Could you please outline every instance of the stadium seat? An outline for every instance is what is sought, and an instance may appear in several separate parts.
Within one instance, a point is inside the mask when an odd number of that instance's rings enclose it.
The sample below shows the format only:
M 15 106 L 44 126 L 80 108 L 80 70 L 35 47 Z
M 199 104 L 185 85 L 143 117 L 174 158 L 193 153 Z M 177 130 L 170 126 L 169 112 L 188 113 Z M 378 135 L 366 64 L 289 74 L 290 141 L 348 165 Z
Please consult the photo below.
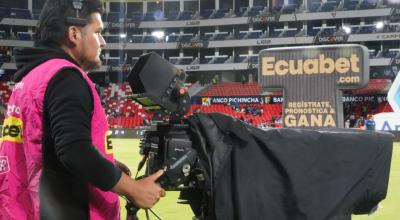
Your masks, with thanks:
M 28 9 L 16 8 L 11 8 L 10 11 L 10 17 L 14 18 L 27 19 L 32 19 L 32 16 L 29 10 Z
M 311 2 L 311 4 L 309 4 L 309 9 L 308 7 L 309 12 L 317 12 L 319 9 L 321 5 L 321 3 L 319 2 Z
M 279 37 L 283 32 L 282 30 L 276 30 L 272 31 L 272 33 L 270 35 L 270 37 L 275 38 Z
M 378 1 L 374 0 L 363 0 L 359 6 L 358 10 L 359 9 L 362 10 L 373 9 L 377 7 Z
M 190 42 L 192 40 L 193 36 L 192 34 L 184 34 L 180 35 L 179 41 L 182 42 Z
M 200 16 L 204 19 L 206 19 L 210 18 L 211 14 L 213 14 L 214 10 L 215 9 L 206 9 L 200 12 Z
M 191 20 L 193 15 L 194 15 L 194 12 L 192 11 L 182 11 L 178 17 L 179 20 Z
M 322 4 L 320 11 L 323 12 L 328 12 L 332 11 L 338 6 L 338 2 L 336 1 L 326 1 L 326 2 Z
M 33 19 L 34 19 L 38 20 L 41 13 L 41 9 L 32 9 L 32 13 Z
M 248 12 L 248 15 L 246 16 L 255 16 L 259 15 L 262 10 L 263 12 L 264 6 L 258 5 L 259 6 L 254 6 L 251 8 L 250 9 Z
M 285 30 L 282 36 L 280 37 L 295 37 L 295 36 L 298 32 L 298 30 Z
M 179 11 L 169 11 L 166 15 L 167 20 L 172 20 L 170 21 L 174 20 L 177 20 L 179 15 Z
M 0 7 L 0 19 L 7 16 L 8 15 L 7 10 L 5 7 Z
M 357 7 L 359 3 L 358 0 L 345 0 L 344 3 L 344 8 L 348 10 L 355 10 Z
M 32 39 L 32 37 L 31 33 L 25 32 L 18 32 L 17 34 L 17 38 L 18 40 L 27 41 L 31 41 Z
M 193 57 L 183 57 L 177 62 L 180 62 L 176 64 L 183 65 L 190 65 L 192 63 L 193 59 Z
M 375 25 L 371 26 L 361 26 L 359 32 L 359 34 L 367 34 L 372 33 L 376 31 L 376 29 Z
M 123 21 L 123 20 L 125 16 L 125 14 L 121 12 L 109 12 L 107 15 L 107 21 L 109 22 L 113 22 L 117 23 L 121 21 Z
M 218 9 L 214 14 L 213 18 L 218 19 L 216 18 L 221 18 L 225 17 L 225 16 L 229 11 L 229 9 Z
M 143 14 L 140 12 L 132 12 L 130 18 L 134 21 L 141 21 L 143 18 Z
M 323 37 L 332 36 L 335 34 L 336 30 L 336 28 L 323 28 L 319 35 L 319 36 Z
M 284 5 L 281 9 L 278 7 L 274 8 L 274 10 L 279 11 L 283 14 L 290 14 L 295 12 L 298 7 L 298 5 L 296 4 L 286 4 L 288 5 Z
M 6 31 L 2 30 L 0 30 L 0 39 L 7 39 L 8 37 L 6 33 Z

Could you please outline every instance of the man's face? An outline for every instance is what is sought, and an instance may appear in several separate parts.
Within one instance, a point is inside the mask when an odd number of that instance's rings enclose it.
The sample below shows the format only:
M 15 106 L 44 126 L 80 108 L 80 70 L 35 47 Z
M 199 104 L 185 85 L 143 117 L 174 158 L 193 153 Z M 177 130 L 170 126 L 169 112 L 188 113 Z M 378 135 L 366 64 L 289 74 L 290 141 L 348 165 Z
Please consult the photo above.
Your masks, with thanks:
M 82 35 L 81 45 L 79 45 L 80 49 L 79 50 L 78 62 L 84 70 L 90 70 L 100 66 L 101 62 L 100 58 L 101 50 L 106 44 L 104 39 L 102 35 L 103 27 L 103 23 L 101 19 L 101 15 L 97 12 L 91 14 L 91 18 L 90 22 L 86 26 L 81 29 Z

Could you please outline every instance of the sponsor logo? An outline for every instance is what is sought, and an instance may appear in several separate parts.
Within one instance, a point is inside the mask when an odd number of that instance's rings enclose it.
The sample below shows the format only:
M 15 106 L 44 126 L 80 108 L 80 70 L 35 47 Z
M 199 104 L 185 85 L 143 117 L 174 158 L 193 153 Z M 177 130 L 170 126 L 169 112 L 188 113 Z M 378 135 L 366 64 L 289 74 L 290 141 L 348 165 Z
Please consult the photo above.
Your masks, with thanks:
M 388 121 L 384 121 L 384 122 L 381 129 L 380 130 L 384 131 L 388 130 L 386 131 L 399 131 L 400 129 L 400 125 L 398 124 L 392 124 Z
M 191 26 L 200 25 L 200 21 L 186 21 L 185 24 L 187 26 Z
M 107 28 L 110 29 L 133 29 L 137 27 L 137 24 L 134 22 L 109 22 Z
M 271 40 L 267 39 L 263 39 L 261 40 L 256 40 L 256 44 L 260 45 L 271 44 Z
M 200 66 L 198 65 L 189 65 L 191 66 L 187 66 L 186 65 L 185 70 L 189 71 L 198 70 L 200 69 Z
M 15 114 L 18 115 L 20 114 L 20 107 L 16 105 L 10 104 L 7 106 L 7 115 Z
M 357 54 L 353 54 L 349 57 L 340 57 L 335 59 L 327 57 L 323 54 L 319 54 L 318 58 L 312 59 L 301 59 L 277 60 L 273 57 L 268 56 L 262 57 L 262 75 L 267 76 L 271 76 L 276 75 L 283 76 L 289 74 L 293 75 L 304 74 L 331 74 L 335 72 L 342 74 L 348 73 L 350 71 L 354 73 L 360 73 L 360 60 Z
M 6 173 L 10 171 L 10 165 L 9 167 L 8 157 L 6 156 L 0 156 L 0 174 L 2 174 Z
M 2 129 L 2 141 L 7 141 L 19 143 L 23 143 L 22 133 L 23 131 L 23 123 L 21 119 L 14 117 L 9 117 L 5 119 L 4 122 Z
M 206 97 L 202 97 L 202 105 L 206 106 L 211 105 L 211 98 Z
M 248 104 L 263 103 L 264 101 L 262 97 L 213 97 L 211 98 L 207 98 L 207 102 L 205 103 L 214 104 L 218 104 L 231 103 Z M 203 100 L 203 106 L 205 102 Z
M 339 35 L 337 36 L 330 36 L 320 37 L 316 37 L 315 42 L 316 43 L 329 43 L 346 42 L 348 37 L 349 36 L 343 35 Z
M 395 33 L 391 34 L 386 34 L 378 35 L 378 38 L 385 39 L 400 39 L 400 34 L 398 33 Z
M 273 103 L 283 103 L 283 97 L 273 97 L 272 102 Z
M 113 154 L 113 146 L 112 142 L 111 137 L 112 132 L 109 129 L 105 134 L 105 153 L 108 154 Z
M 191 42 L 178 42 L 177 48 L 179 49 L 188 48 L 207 48 L 209 43 L 208 41 L 195 41 Z
M 116 66 L 109 66 L 109 72 L 120 72 L 127 73 L 131 71 L 132 67 L 133 66 L 126 64 L 128 65 Z
M 383 95 L 379 95 L 375 96 L 346 96 L 342 97 L 342 101 L 345 102 L 362 102 L 366 101 L 371 102 L 376 100 L 387 101 L 387 96 Z
M 272 15 L 265 15 L 261 16 L 249 17 L 249 21 L 247 22 L 252 23 L 262 23 L 275 22 L 279 21 L 279 16 L 277 15 L 270 14 Z

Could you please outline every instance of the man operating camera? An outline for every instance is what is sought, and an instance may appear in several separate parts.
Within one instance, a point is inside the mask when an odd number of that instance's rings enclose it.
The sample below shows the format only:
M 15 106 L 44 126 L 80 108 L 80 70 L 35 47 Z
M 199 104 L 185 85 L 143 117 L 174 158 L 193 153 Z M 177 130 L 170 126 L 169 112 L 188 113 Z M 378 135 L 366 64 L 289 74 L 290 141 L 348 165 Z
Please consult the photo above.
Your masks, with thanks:
M 135 181 L 122 171 L 126 166 L 114 160 L 111 143 L 108 139 L 107 120 L 98 95 L 86 72 L 100 65 L 100 51 L 106 45 L 102 36 L 103 24 L 101 20 L 102 4 L 100 0 L 47 0 L 38 23 L 35 39 L 35 47 L 15 50 L 15 58 L 19 70 L 14 77 L 16 84 L 8 104 L 8 109 L 3 128 L 3 135 L 0 148 L 0 155 L 7 168 L 0 171 L 0 219 L 75 219 L 102 219 L 106 220 L 119 219 L 119 209 L 118 194 L 125 196 L 137 206 L 143 208 L 152 207 L 166 192 L 154 181 L 162 174 L 162 170 L 142 180 Z

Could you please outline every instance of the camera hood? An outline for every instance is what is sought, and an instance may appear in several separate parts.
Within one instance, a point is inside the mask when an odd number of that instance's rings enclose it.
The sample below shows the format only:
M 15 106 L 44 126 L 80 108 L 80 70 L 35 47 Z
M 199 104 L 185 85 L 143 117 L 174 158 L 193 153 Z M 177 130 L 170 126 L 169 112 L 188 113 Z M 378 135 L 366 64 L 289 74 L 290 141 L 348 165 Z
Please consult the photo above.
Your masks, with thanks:
M 140 57 L 127 77 L 133 94 L 133 98 L 141 104 L 147 109 L 164 109 L 175 115 L 183 115 L 189 111 L 190 107 L 190 98 L 184 86 L 184 82 L 186 75 L 183 70 L 179 69 L 169 62 L 164 59 L 156 53 L 153 52 L 145 54 Z

